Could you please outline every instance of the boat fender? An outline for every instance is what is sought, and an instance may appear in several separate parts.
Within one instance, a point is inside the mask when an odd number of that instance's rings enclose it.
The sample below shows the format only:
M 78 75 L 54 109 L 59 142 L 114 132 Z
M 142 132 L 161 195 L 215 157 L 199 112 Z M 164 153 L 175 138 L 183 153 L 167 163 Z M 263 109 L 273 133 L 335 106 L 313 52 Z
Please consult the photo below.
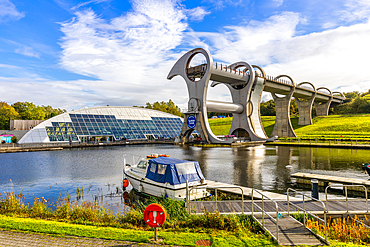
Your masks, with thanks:
M 128 187 L 129 185 L 129 181 L 126 177 L 125 180 L 124 178 L 122 184 L 124 188 Z
M 138 190 L 138 192 L 142 192 L 143 191 L 143 187 L 142 184 L 140 184 Z

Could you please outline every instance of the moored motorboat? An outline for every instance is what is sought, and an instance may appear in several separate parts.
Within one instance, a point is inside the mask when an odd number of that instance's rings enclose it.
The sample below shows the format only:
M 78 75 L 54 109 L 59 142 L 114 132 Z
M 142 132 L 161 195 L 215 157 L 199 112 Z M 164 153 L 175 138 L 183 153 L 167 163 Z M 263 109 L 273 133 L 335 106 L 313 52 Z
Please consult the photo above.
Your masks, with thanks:
M 206 185 L 205 180 L 198 162 L 196 161 L 181 160 L 168 157 L 157 157 L 159 158 L 148 159 L 140 159 L 135 163 L 137 164 L 129 165 L 124 164 L 124 173 L 135 191 L 146 194 L 159 197 L 162 196 L 168 197 L 172 199 L 182 200 L 186 199 L 187 189 L 188 188 L 189 199 L 192 200 L 202 198 L 209 195 L 205 187 L 199 185 Z

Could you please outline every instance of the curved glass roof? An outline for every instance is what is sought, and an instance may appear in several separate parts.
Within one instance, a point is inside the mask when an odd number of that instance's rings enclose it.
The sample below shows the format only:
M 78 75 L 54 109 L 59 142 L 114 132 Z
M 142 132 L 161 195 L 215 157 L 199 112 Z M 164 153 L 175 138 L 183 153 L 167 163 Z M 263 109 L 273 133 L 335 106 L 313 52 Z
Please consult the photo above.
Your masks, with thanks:
M 133 107 L 101 107 L 87 108 L 66 113 L 56 116 L 41 123 L 24 135 L 18 143 L 66 142 L 73 141 L 81 141 L 82 138 L 105 138 L 111 141 L 125 139 L 131 140 L 159 138 L 174 138 L 180 135 L 183 119 L 177 116 L 163 112 L 150 109 Z

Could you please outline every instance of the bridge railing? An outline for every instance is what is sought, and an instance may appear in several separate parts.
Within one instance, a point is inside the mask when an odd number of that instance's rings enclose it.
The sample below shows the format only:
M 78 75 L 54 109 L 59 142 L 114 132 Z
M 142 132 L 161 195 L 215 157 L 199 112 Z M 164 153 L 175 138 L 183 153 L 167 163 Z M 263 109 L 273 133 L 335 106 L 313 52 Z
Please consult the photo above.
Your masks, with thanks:
M 252 196 L 252 218 L 258 222 L 259 222 L 255 216 L 254 215 L 254 206 L 262 211 L 262 228 L 269 232 L 265 227 L 265 215 L 269 217 L 272 221 L 276 223 L 276 237 L 272 234 L 270 233 L 271 236 L 275 238 L 278 243 L 279 237 L 279 229 L 278 225 L 279 221 L 279 208 L 277 202 L 272 199 L 271 199 L 265 195 L 261 192 L 255 189 L 252 189 L 251 198 Z M 274 203 L 275 204 L 276 216 L 275 218 L 265 211 L 264 207 L 264 203 L 265 199 L 266 199 Z M 254 191 L 262 196 L 262 203 L 261 207 L 255 203 L 253 193 L 254 195 Z
M 216 63 L 214 66 L 215 69 L 219 69 L 219 70 L 231 73 L 238 74 L 242 76 L 248 75 L 249 73 L 249 71 L 244 72 L 243 70 L 237 69 L 238 70 L 231 69 L 227 66 L 223 65 L 222 63 L 220 64 Z M 267 75 L 266 74 L 266 79 L 268 79 L 268 80 L 284 84 L 291 85 L 291 82 L 287 81 L 288 80 L 279 79 L 275 80 L 275 77 Z
M 333 184 L 335 185 L 329 185 L 325 188 L 326 206 L 329 213 L 329 203 L 328 196 L 327 192 L 328 188 L 343 187 L 345 191 L 346 209 L 348 214 L 350 212 L 349 207 L 349 201 L 347 189 L 349 187 L 359 187 L 364 189 L 366 204 L 366 213 L 369 213 L 368 202 L 368 195 L 366 186 L 362 185 L 337 185 Z M 358 199 L 353 199 L 356 200 Z
M 290 212 L 289 205 L 293 205 L 296 209 L 301 210 L 304 212 L 303 223 L 306 228 L 307 229 L 315 235 L 322 239 L 324 241 L 328 244 L 329 244 L 328 240 L 327 239 L 327 208 L 324 203 L 320 200 L 316 199 L 301 192 L 295 190 L 291 188 L 287 188 L 287 204 L 288 214 L 290 217 Z M 324 238 L 317 234 L 311 231 L 311 229 L 307 228 L 306 225 L 306 214 L 307 214 L 320 221 L 323 222 L 324 226 L 325 233 L 325 238 Z M 305 197 L 309 198 L 311 200 L 319 202 L 322 205 L 324 214 L 324 219 L 322 219 L 317 216 L 313 214 L 305 208 Z M 294 192 L 298 194 L 302 195 L 302 203 L 303 208 L 289 201 L 289 193 L 290 191 Z
M 242 209 L 242 213 L 244 213 L 244 192 L 241 186 L 208 186 L 200 185 L 192 186 L 190 189 L 188 184 L 187 182 L 186 193 L 186 198 L 185 205 L 188 212 L 190 212 L 191 208 L 190 207 L 190 197 L 192 190 L 203 188 L 210 189 L 214 189 L 215 191 L 214 195 L 215 203 L 215 210 L 218 211 L 218 189 L 225 188 L 237 188 L 241 190 L 242 200 L 241 198 Z M 202 203 L 202 201 L 192 201 L 192 203 Z

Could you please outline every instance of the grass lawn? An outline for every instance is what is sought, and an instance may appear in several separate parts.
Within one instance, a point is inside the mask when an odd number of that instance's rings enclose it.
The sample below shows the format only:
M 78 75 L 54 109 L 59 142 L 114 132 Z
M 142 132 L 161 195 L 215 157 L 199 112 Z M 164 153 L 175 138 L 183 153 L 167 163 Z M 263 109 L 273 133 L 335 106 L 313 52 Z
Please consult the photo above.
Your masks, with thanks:
M 12 217 L 0 215 L 0 229 L 9 230 L 14 230 L 26 232 L 33 232 L 61 236 L 73 236 L 116 240 L 129 241 L 143 243 L 151 243 L 154 236 L 154 232 L 150 231 L 127 229 L 108 227 L 101 227 L 95 226 L 74 224 L 55 221 L 37 219 Z M 240 232 L 236 233 L 232 233 L 225 231 L 217 230 L 204 231 L 204 233 L 192 233 L 190 228 L 187 232 L 167 231 L 158 228 L 158 238 L 164 240 L 160 243 L 171 245 L 196 246 L 196 241 L 202 239 L 210 240 L 213 243 L 212 246 L 226 247 L 237 246 L 278 246 L 275 242 L 271 241 L 269 237 L 254 235 L 250 233 L 246 233 Z M 351 247 L 364 246 L 350 243 L 331 241 L 331 246 L 346 246 Z
M 338 138 L 355 139 L 359 140 L 364 139 L 370 139 L 370 114 L 358 114 L 356 115 L 334 115 L 315 117 L 313 120 L 313 125 L 303 126 L 298 126 L 298 117 L 292 117 L 291 120 L 293 128 L 299 138 Z M 224 118 L 222 119 L 209 119 L 210 126 L 215 135 L 227 135 L 230 129 L 232 121 L 232 118 Z M 261 116 L 262 123 L 266 133 L 269 137 L 271 135 L 275 122 L 275 116 Z
M 12 217 L 0 215 L 0 228 L 8 230 L 13 229 L 21 231 L 41 233 L 63 236 L 75 236 L 106 239 L 129 241 L 144 243 L 151 243 L 150 239 L 154 239 L 154 231 L 135 230 L 110 227 L 101 227 L 95 226 L 74 224 L 61 222 L 37 219 Z M 193 233 L 190 228 L 184 231 L 186 232 L 163 230 L 158 227 L 158 238 L 163 240 L 163 244 L 173 245 L 196 246 L 196 241 L 202 239 L 210 240 L 214 244 L 211 246 L 277 246 L 268 237 L 255 235 L 241 232 L 233 233 L 225 231 L 215 230 L 204 231 L 203 233 Z

